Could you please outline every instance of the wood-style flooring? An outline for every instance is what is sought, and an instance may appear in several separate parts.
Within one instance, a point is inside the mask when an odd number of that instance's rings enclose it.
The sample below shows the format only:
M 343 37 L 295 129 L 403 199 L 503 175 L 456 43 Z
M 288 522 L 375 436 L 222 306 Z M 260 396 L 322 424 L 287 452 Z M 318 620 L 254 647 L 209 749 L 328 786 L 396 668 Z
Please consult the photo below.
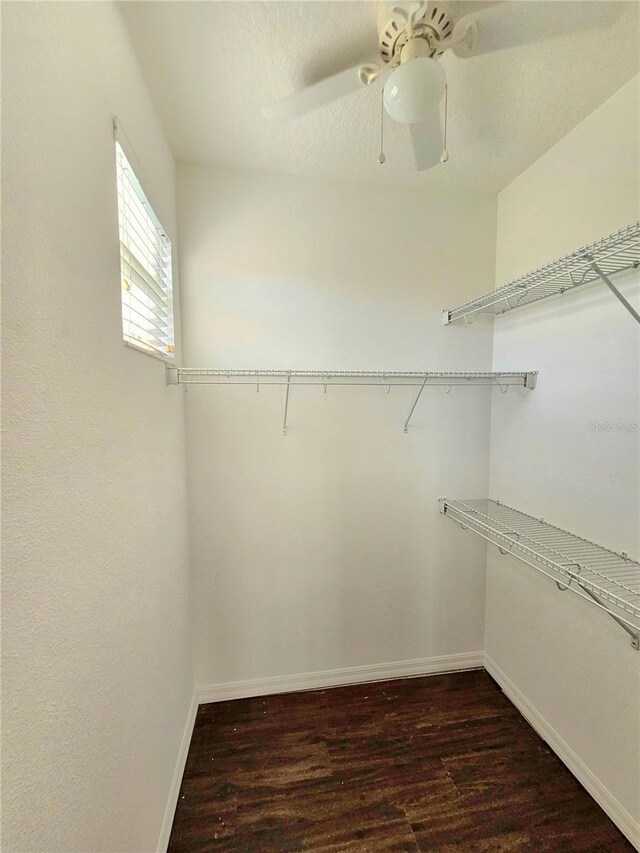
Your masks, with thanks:
M 202 705 L 198 712 L 169 847 L 170 853 L 204 851 L 314 851 L 318 853 L 395 853 L 483 851 L 633 851 L 631 845 L 522 717 L 484 670 Z

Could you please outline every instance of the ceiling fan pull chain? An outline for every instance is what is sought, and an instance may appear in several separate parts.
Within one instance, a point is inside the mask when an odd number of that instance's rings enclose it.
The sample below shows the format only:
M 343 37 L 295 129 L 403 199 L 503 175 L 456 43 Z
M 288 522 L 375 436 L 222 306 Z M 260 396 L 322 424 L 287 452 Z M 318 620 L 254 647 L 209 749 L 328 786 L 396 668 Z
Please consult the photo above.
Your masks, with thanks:
M 382 92 L 381 97 L 381 106 L 380 129 L 380 150 L 379 154 L 378 159 L 379 164 L 384 164 L 386 158 L 383 150 L 384 138 L 383 131 L 384 133 L 384 115 L 385 111 L 384 106 L 384 97 Z
M 445 163 L 449 160 L 449 155 L 447 149 L 447 129 L 448 107 L 448 85 L 445 85 L 445 95 L 444 126 L 444 130 L 443 151 L 440 159 L 441 163 Z

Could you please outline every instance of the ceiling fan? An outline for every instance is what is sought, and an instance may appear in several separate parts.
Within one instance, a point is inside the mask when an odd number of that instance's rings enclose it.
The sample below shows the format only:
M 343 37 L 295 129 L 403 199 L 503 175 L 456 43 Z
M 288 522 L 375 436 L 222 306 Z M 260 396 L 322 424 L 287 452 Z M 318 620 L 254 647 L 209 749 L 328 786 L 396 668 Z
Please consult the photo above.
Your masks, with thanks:
M 559 0 L 533 3 L 510 0 L 483 7 L 454 21 L 448 11 L 450 3 L 430 0 L 426 2 L 379 3 L 378 17 L 379 61 L 365 62 L 324 79 L 263 110 L 264 116 L 270 120 L 287 120 L 295 118 L 367 86 L 388 74 L 382 91 L 385 112 L 395 121 L 409 125 L 416 169 L 423 171 L 449 158 L 443 142 L 439 105 L 446 90 L 446 73 L 438 60 L 447 49 L 461 59 L 542 41 L 567 33 L 610 25 L 620 15 L 622 4 L 615 2 L 591 2 L 586 4 Z

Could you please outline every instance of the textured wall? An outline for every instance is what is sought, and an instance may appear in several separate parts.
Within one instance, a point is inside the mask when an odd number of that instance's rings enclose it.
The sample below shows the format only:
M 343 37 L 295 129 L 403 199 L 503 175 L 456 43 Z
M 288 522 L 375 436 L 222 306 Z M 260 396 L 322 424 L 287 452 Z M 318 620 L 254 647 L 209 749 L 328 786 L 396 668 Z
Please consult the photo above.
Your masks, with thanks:
M 187 396 L 190 508 L 197 617 L 196 678 L 200 684 L 300 673 L 483 649 L 484 547 L 470 537 L 458 537 L 438 512 L 436 500 L 443 493 L 484 494 L 487 487 L 489 408 L 492 389 L 425 390 L 407 436 L 401 429 L 416 392 L 412 389 L 341 388 L 292 390 L 289 408 L 289 435 L 281 436 L 284 389 L 190 387 Z M 443 193 L 183 166 L 179 167 L 179 211 L 186 361 L 192 366 L 334 369 L 486 369 L 491 360 L 491 326 L 480 322 L 467 329 L 441 327 L 440 310 L 491 284 L 494 274 L 495 198 L 453 190 Z M 509 397 L 515 408 L 522 404 L 517 392 Z
M 170 233 L 175 237 L 173 160 L 162 136 L 115 5 L 103 3 L 4 3 L 2 12 L 3 342 L 4 441 L 3 446 L 3 851 L 146 851 L 155 849 L 192 692 L 189 628 L 183 405 L 181 394 L 165 386 L 164 367 L 158 360 L 123 346 L 121 336 L 116 182 L 111 120 L 118 113 L 134 147 L 158 211 Z
M 537 391 L 516 411 L 504 399 L 493 398 L 491 445 L 491 496 L 638 559 L 640 555 L 640 338 L 638 326 L 604 285 L 592 285 L 577 292 L 514 312 L 495 321 L 494 369 L 500 369 L 521 358 L 541 370 Z M 570 594 L 561 595 L 551 581 L 489 548 L 486 613 L 486 650 L 625 808 L 640 819 L 640 655 L 632 649 L 627 635 L 609 617 Z M 501 193 L 498 201 L 497 280 L 500 284 L 640 218 L 639 78 L 635 78 Z M 628 299 L 639 306 L 639 276 L 635 272 L 616 279 Z M 592 427 L 607 422 L 614 427 L 610 432 Z

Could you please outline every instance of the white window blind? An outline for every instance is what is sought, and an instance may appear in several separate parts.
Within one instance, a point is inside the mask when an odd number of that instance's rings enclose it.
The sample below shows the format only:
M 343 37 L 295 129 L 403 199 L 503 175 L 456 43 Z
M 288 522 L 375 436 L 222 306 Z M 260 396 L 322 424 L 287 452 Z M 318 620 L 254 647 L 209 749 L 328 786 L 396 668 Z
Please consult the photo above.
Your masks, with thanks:
M 172 289 L 171 242 L 154 212 L 120 144 L 116 141 L 116 154 L 121 270 L 123 335 L 125 342 L 170 359 L 174 351 Z

